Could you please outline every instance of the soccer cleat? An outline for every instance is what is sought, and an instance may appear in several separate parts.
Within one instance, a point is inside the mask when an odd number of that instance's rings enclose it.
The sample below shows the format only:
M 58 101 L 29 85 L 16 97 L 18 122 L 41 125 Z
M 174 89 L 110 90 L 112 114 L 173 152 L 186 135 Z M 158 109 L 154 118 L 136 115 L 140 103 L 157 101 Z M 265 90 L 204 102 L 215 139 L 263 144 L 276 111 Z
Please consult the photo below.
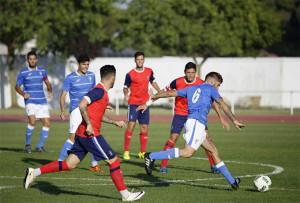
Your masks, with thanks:
M 35 151 L 38 152 L 43 153 L 47 153 L 47 151 L 45 151 L 43 147 L 39 148 L 36 148 Z
M 124 151 L 123 158 L 123 159 L 128 160 L 130 159 L 130 156 L 129 151 Z
M 26 173 L 24 180 L 24 185 L 25 189 L 29 189 L 28 188 L 31 182 L 32 183 L 34 181 L 34 177 L 33 175 L 34 169 L 32 168 L 27 168 Z
M 149 158 L 150 153 L 146 153 L 144 154 L 145 164 L 145 169 L 147 173 L 147 174 L 151 176 L 152 172 L 152 169 L 154 165 L 155 160 L 150 158 L 150 156 Z
M 27 153 L 32 153 L 31 147 L 30 143 L 29 145 L 27 145 L 26 144 L 25 149 Z
M 159 172 L 161 173 L 168 174 L 168 172 L 167 167 L 163 167 L 159 169 L 161 170 Z
M 214 165 L 212 165 L 211 169 L 212 173 L 217 174 L 221 173 L 220 172 L 220 170 Z
M 239 188 L 240 178 L 236 177 L 238 178 L 235 178 L 235 181 L 232 185 L 231 183 L 231 187 L 235 190 L 237 190 Z
M 90 168 L 90 171 L 93 172 L 104 172 L 104 170 L 102 170 L 99 166 L 98 164 L 97 166 L 93 167 Z
M 126 198 L 122 198 L 122 201 L 135 201 L 140 199 L 145 193 L 146 192 L 142 191 L 140 192 L 134 192 L 136 193 L 131 192 L 129 196 L 125 199 Z
M 143 159 L 144 159 L 144 156 L 145 152 L 141 152 L 138 154 L 138 158 Z

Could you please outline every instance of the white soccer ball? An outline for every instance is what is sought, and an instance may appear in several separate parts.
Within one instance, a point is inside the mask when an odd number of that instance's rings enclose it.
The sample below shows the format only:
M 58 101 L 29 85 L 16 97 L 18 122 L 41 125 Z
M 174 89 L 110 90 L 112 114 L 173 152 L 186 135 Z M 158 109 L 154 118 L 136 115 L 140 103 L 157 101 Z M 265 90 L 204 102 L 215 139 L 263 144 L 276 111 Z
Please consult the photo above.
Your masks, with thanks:
M 265 192 L 269 190 L 272 183 L 270 178 L 268 176 L 264 175 L 258 175 L 254 180 L 254 186 L 257 190 L 261 192 Z

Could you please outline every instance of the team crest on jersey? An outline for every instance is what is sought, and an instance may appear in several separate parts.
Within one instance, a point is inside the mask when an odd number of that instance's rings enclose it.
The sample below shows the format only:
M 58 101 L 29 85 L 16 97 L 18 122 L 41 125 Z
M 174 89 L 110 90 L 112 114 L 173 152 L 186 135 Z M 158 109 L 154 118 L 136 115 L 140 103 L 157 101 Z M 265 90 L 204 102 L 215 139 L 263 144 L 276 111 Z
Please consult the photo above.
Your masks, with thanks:
M 89 76 L 89 80 L 91 81 L 91 76 Z
M 147 80 L 149 80 L 149 76 L 147 76 Z
M 40 73 L 41 76 L 42 74 L 42 72 L 38 72 Z

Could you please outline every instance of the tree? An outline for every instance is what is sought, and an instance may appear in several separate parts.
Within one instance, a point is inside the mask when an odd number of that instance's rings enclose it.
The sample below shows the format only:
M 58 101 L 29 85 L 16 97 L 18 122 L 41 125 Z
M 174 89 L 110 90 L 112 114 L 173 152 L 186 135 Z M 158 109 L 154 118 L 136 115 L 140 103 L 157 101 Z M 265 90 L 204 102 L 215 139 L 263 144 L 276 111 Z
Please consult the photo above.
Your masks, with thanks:
M 203 60 L 200 65 L 209 57 L 218 56 L 256 56 L 262 48 L 266 48 L 275 42 L 280 40 L 281 34 L 279 27 L 279 20 L 275 17 L 274 8 L 270 7 L 262 1 L 256 0 L 230 0 L 226 1 L 220 0 L 206 0 L 202 1 L 194 0 L 179 0 L 173 1 L 169 0 L 163 1 L 158 0 L 146 1 L 142 1 L 132 0 L 128 8 L 120 18 L 120 23 L 123 28 L 119 31 L 119 35 L 115 40 L 116 48 L 131 47 L 135 49 L 146 51 L 148 56 L 175 55 L 192 56 L 190 57 L 202 56 Z
M 37 51 L 41 54 L 46 54 L 50 52 L 54 54 L 58 54 L 62 56 L 69 56 L 69 54 L 77 55 L 83 51 L 93 57 L 99 56 L 102 45 L 108 44 L 112 35 L 117 29 L 118 24 L 115 20 L 115 12 L 114 1 L 108 0 L 90 0 L 80 1 L 74 0 L 70 1 L 50 0 L 0 0 L 0 41 L 8 46 L 8 59 L 12 100 L 12 107 L 18 107 L 14 88 L 15 84 L 14 59 L 16 49 L 20 49 L 26 41 L 35 38 L 37 39 Z M 84 46 L 84 50 L 78 47 Z

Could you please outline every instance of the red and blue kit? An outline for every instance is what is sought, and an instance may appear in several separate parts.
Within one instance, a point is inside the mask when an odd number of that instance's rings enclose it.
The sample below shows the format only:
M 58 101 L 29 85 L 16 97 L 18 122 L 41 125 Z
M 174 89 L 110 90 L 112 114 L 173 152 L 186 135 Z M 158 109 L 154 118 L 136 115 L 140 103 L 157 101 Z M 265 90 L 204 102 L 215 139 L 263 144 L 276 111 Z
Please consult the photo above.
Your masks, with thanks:
M 124 87 L 129 88 L 130 88 L 130 94 L 128 104 L 131 105 L 140 105 L 146 103 L 150 98 L 150 96 L 148 92 L 149 82 L 152 84 L 155 80 L 154 74 L 151 68 L 144 67 L 142 71 L 139 71 L 135 69 L 133 69 L 128 73 L 126 75 L 124 86 Z

